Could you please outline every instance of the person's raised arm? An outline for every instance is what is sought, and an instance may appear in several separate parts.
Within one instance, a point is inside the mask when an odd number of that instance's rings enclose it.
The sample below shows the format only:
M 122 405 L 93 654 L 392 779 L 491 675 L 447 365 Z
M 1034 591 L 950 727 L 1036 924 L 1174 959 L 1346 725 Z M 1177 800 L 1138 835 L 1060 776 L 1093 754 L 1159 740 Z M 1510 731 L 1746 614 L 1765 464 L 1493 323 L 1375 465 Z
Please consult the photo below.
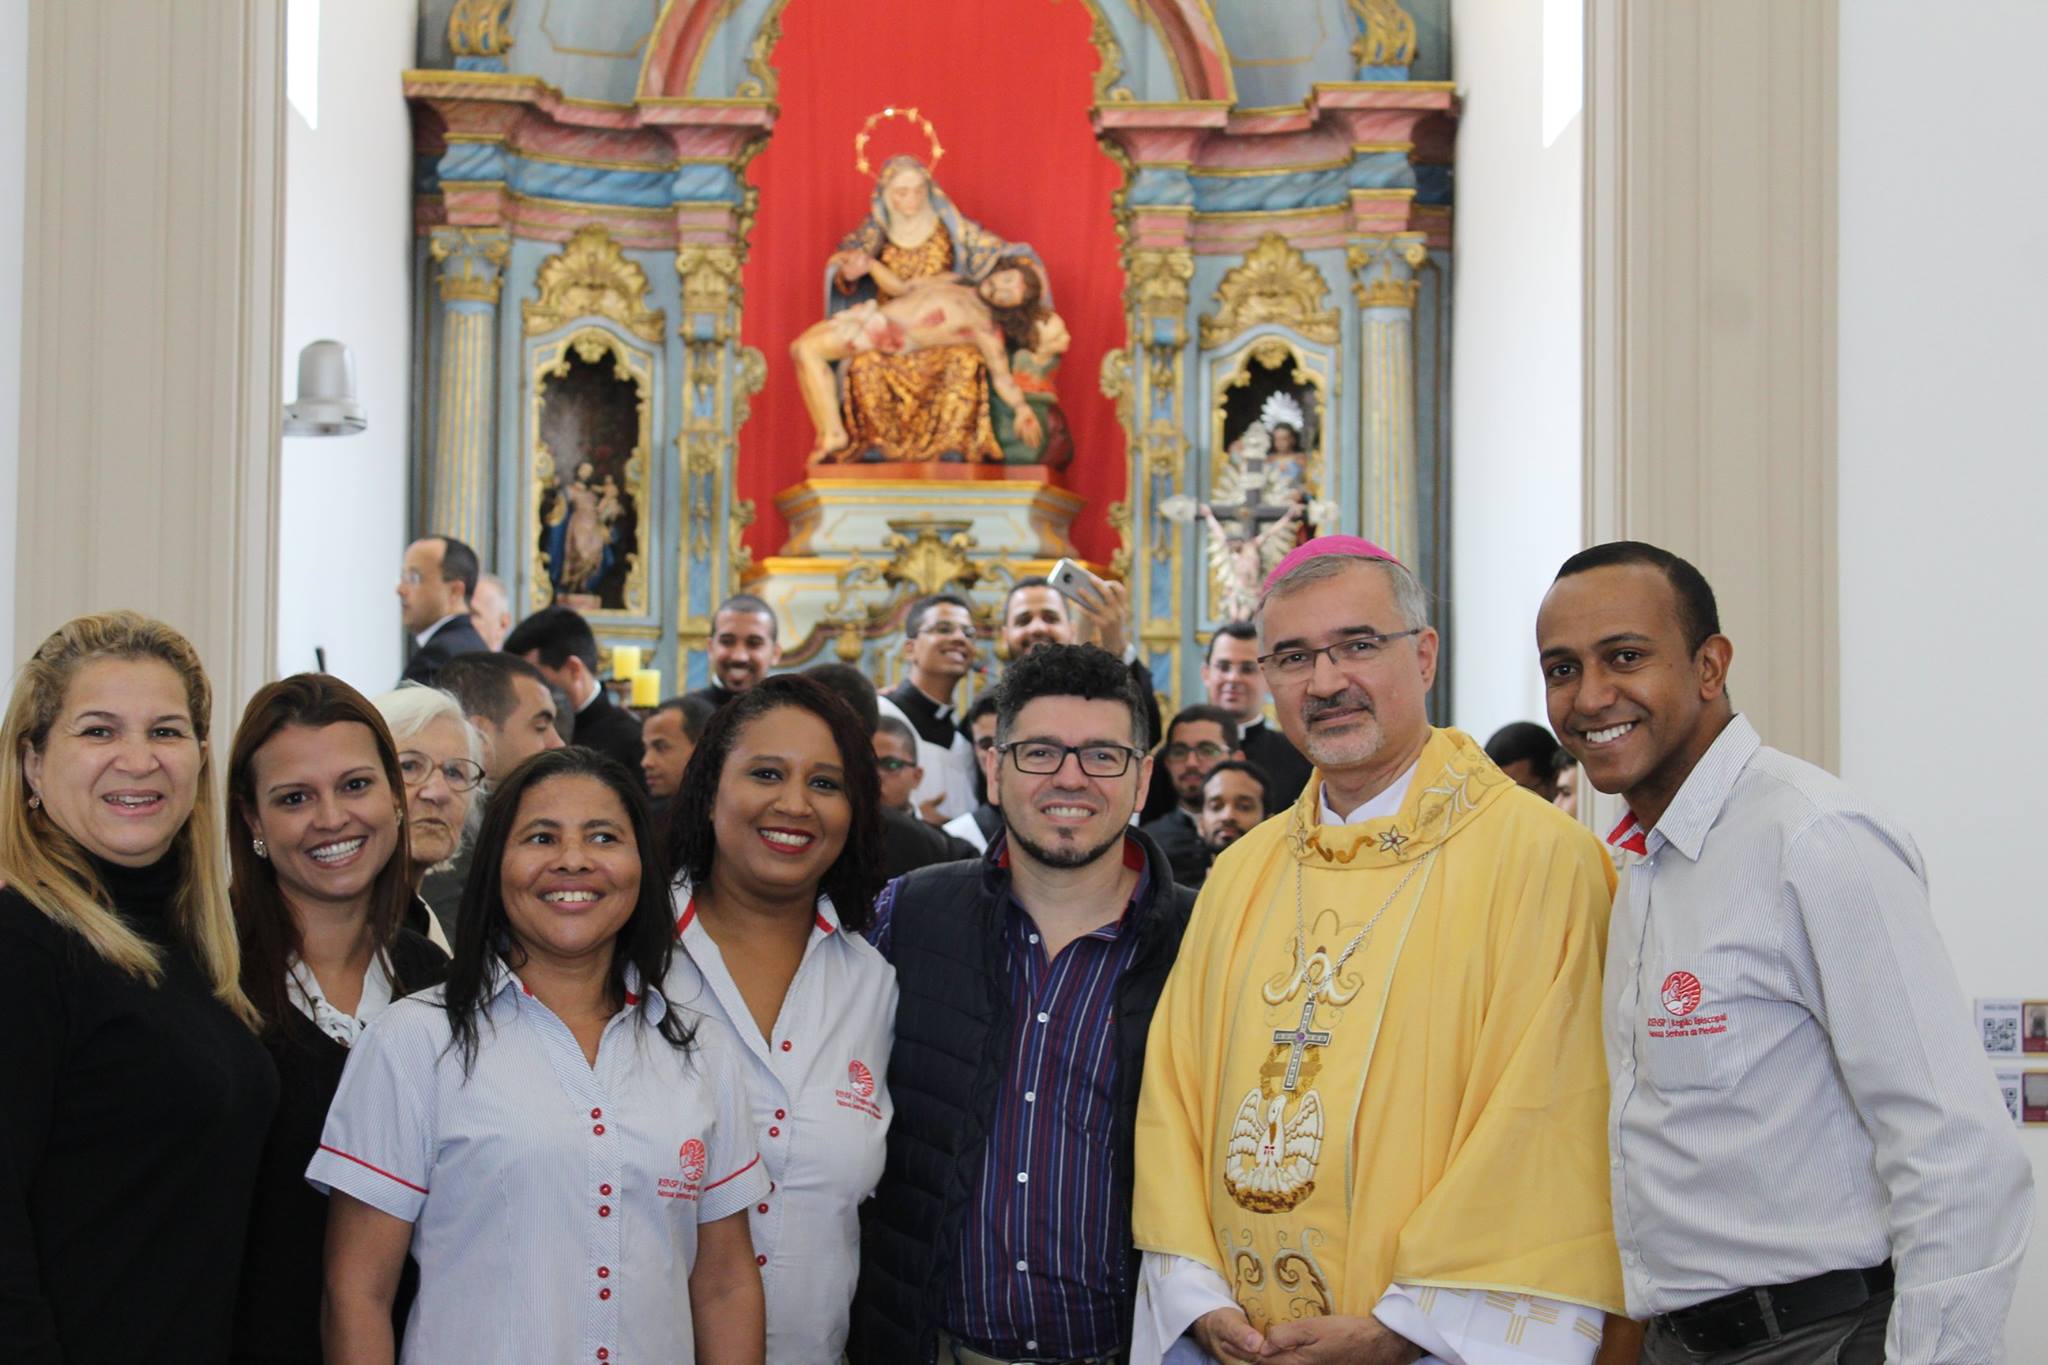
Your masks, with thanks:
M 390 1365 L 396 1359 L 392 1311 L 414 1226 L 336 1189 L 330 1193 L 325 1255 L 325 1282 L 321 1318 L 322 1347 L 328 1365 Z
M 688 1281 L 697 1361 L 702 1365 L 763 1365 L 765 1350 L 765 1313 L 764 1296 L 745 1210 L 698 1226 L 697 1256 Z

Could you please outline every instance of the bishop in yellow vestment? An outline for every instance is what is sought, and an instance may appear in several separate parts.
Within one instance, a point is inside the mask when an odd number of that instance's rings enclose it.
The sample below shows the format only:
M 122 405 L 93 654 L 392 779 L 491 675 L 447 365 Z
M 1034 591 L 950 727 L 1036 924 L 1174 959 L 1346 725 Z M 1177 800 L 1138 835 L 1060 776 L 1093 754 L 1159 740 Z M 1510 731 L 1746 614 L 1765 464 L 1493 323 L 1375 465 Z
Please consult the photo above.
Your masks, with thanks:
M 1286 1342 L 1311 1318 L 1379 1319 L 1407 1350 L 1384 1359 L 1458 1359 L 1469 1365 L 1591 1360 L 1606 1312 L 1623 1311 L 1610 1208 L 1599 981 L 1615 873 L 1593 834 L 1504 775 L 1469 736 L 1421 721 L 1420 696 L 1435 662 L 1431 631 L 1419 677 L 1401 675 L 1397 608 L 1376 602 L 1379 569 L 1338 573 L 1305 590 L 1309 638 L 1276 640 L 1261 619 L 1268 659 L 1309 649 L 1308 676 L 1294 688 L 1267 663 L 1284 729 L 1322 765 L 1355 759 L 1344 771 L 1413 758 L 1359 805 L 1332 807 L 1322 770 L 1292 807 L 1238 840 L 1212 869 L 1152 1023 L 1137 1130 L 1134 1236 L 1146 1257 L 1132 1365 L 1203 1357 L 1175 1339 L 1209 1306 L 1235 1304 L 1256 1331 Z

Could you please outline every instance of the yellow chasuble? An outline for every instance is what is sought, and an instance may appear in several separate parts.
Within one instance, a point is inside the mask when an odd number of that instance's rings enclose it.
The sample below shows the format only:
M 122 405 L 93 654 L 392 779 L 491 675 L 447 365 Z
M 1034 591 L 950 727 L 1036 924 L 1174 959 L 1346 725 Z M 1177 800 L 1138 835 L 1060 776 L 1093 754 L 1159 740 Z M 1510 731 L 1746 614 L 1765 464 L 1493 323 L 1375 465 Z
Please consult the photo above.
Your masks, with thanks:
M 1467 734 L 1438 728 L 1426 743 L 1401 809 L 1392 817 L 1336 827 L 1320 824 L 1320 774 L 1289 811 L 1266 821 L 1222 854 L 1207 880 L 1151 1025 L 1136 1136 L 1134 1235 L 1139 1248 L 1203 1262 L 1220 1273 L 1255 1326 L 1319 1315 L 1368 1315 L 1390 1283 L 1523 1293 L 1622 1313 L 1623 1296 L 1610 1212 L 1600 982 L 1615 872 L 1590 831 L 1507 778 Z

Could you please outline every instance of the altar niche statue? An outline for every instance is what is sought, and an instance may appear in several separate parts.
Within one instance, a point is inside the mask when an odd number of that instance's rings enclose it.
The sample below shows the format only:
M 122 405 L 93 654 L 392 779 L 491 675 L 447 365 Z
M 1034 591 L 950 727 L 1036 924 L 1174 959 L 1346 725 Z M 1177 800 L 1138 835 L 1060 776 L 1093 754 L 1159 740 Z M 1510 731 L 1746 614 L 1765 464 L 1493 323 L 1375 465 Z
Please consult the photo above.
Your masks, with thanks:
M 1050 290 L 1042 265 L 1028 245 L 1003 240 L 960 214 L 921 161 L 900 155 L 882 165 L 867 219 L 844 239 L 826 265 L 827 318 L 791 344 L 802 390 L 817 435 L 811 461 L 1062 462 L 1072 451 L 1052 393 L 1051 376 L 1067 346 L 1066 328 L 1048 309 Z M 915 313 L 896 309 L 892 317 L 905 331 L 922 331 L 916 345 L 884 345 L 897 334 L 872 320 L 923 284 L 969 285 L 992 312 L 1025 306 L 991 297 L 984 287 L 1005 268 L 1029 275 L 1033 327 L 1006 326 L 998 317 L 1000 366 L 982 341 L 914 328 Z M 846 359 L 843 398 L 835 384 L 831 366 Z M 998 289 L 1006 300 L 1014 291 L 1008 284 Z

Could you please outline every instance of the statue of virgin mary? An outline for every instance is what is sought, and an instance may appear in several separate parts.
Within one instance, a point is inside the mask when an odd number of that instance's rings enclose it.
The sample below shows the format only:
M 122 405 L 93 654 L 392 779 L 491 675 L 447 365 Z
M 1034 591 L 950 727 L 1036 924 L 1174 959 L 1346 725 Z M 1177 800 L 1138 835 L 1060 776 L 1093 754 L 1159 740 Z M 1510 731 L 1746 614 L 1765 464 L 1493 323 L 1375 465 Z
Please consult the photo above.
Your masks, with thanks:
M 849 444 L 825 457 L 846 460 L 1003 462 L 1003 434 L 1012 427 L 1008 410 L 993 405 L 985 362 L 975 345 L 962 343 L 898 353 L 877 350 L 853 356 L 846 362 L 842 414 Z M 1026 257 L 1038 268 L 1044 306 L 1050 307 L 1050 285 L 1038 256 L 1028 245 L 1004 240 L 960 213 L 921 161 L 905 154 L 891 158 L 880 169 L 867 218 L 843 239 L 825 268 L 828 315 L 870 300 L 894 298 L 921 280 L 950 276 L 970 285 L 980 283 L 1005 258 Z

